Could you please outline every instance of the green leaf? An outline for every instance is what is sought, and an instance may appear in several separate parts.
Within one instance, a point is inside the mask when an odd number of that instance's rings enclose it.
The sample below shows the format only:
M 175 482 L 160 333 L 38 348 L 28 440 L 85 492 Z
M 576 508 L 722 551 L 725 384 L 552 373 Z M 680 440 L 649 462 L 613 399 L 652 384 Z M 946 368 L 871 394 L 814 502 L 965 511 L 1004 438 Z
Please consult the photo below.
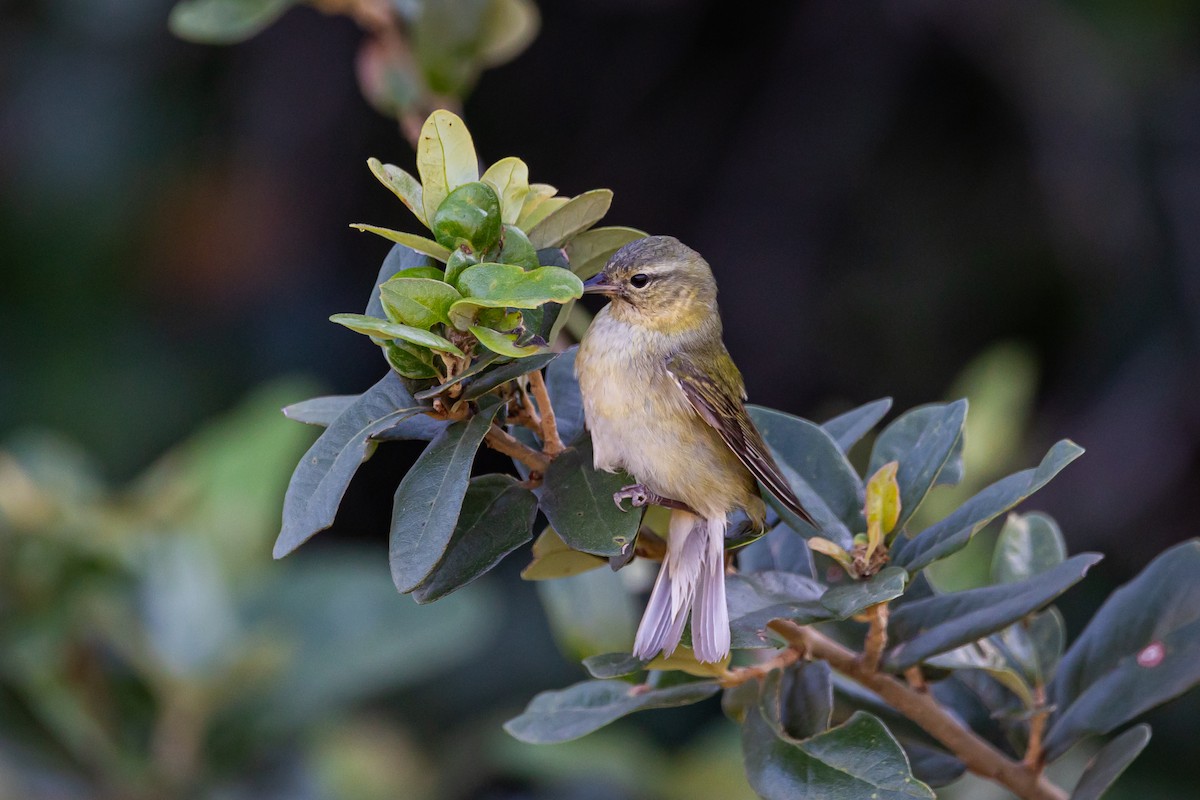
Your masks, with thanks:
M 575 372 L 575 362 L 578 350 L 578 346 L 573 346 L 564 352 L 547 367 L 545 377 L 548 393 L 555 413 L 558 431 L 564 444 L 571 447 L 585 432 L 585 421 L 582 398 Z
M 396 277 L 381 285 L 381 300 L 389 320 L 426 330 L 439 323 L 449 324 L 448 312 L 451 305 L 463 297 L 460 293 L 440 279 L 409 277 Z
M 894 611 L 888 624 L 894 645 L 887 653 L 884 662 L 889 670 L 902 671 L 936 654 L 946 652 L 997 631 L 1046 605 L 1084 577 L 1089 569 L 1103 557 L 1097 554 L 1080 554 L 1025 582 L 957 592 L 909 602 Z
M 533 226 L 554 210 L 560 208 L 568 202 L 568 198 L 555 196 L 557 189 L 546 184 L 531 184 L 516 225 L 524 231 L 529 231 Z
M 470 379 L 467 383 L 461 396 L 466 399 L 475 399 L 509 381 L 519 378 L 531 372 L 538 370 L 557 359 L 560 354 L 552 352 L 542 352 L 535 355 L 524 357 L 485 371 Z
M 610 651 L 631 649 L 635 637 L 638 609 L 621 576 L 609 569 L 588 571 L 555 580 L 537 581 L 535 587 L 555 641 L 564 655 L 572 661 Z
M 360 395 L 334 395 L 314 398 L 289 405 L 282 410 L 283 414 L 289 419 L 306 424 L 327 427 L 342 413 L 358 399 Z
M 772 619 L 788 619 L 803 625 L 830 619 L 832 614 L 818 601 L 826 588 L 810 578 L 786 572 L 769 571 L 752 574 L 728 574 L 726 581 L 727 604 L 731 621 L 732 648 L 760 648 L 774 645 L 767 639 L 766 626 Z
M 899 461 L 898 480 L 901 492 L 901 513 L 896 528 L 901 529 L 917 509 L 926 495 L 938 481 L 940 474 L 960 442 L 967 409 L 967 400 L 960 400 L 946 405 L 930 405 L 917 408 L 903 414 L 886 427 L 875 441 L 867 472 L 872 475 L 885 464 L 892 461 Z
M 426 380 L 439 378 L 440 374 L 434 366 L 432 352 L 426 348 L 417 346 L 401 340 L 386 342 L 383 346 L 384 354 L 391 368 L 403 377 L 416 380 Z
M 575 236 L 566 243 L 566 251 L 571 270 L 582 279 L 587 279 L 600 272 L 614 253 L 627 243 L 647 236 L 646 232 L 626 227 L 612 226 L 590 229 Z
M 833 709 L 833 693 L 832 672 L 827 662 L 820 661 L 801 661 L 782 670 L 773 670 L 762 681 L 759 704 L 762 715 L 781 738 L 806 739 L 824 732 L 830 728 Z
M 503 227 L 502 245 L 494 258 L 490 257 L 485 260 L 518 266 L 527 271 L 531 271 L 543 265 L 539 262 L 538 253 L 523 231 L 513 225 L 506 223 Z
M 793 800 L 810 797 L 831 800 L 910 800 L 914 798 L 934 799 L 933 791 L 913 777 L 904 751 L 882 722 L 867 713 L 857 712 L 845 723 L 822 734 L 797 742 L 779 738 L 759 711 L 750 711 L 743 726 L 743 754 L 747 777 L 753 790 L 766 800 Z
M 392 247 L 383 261 L 377 277 L 372 287 L 371 294 L 364 312 L 368 316 L 382 319 L 387 317 L 380 300 L 380 286 L 393 277 L 426 277 L 439 279 L 442 274 L 434 265 L 433 259 L 398 243 Z M 433 270 L 432 274 L 421 274 L 419 270 Z
M 472 323 L 478 308 L 509 308 L 532 309 L 550 302 L 562 303 L 582 296 L 582 281 L 570 272 L 559 267 L 549 266 L 527 271 L 516 265 L 484 263 L 468 267 L 459 275 L 457 285 L 465 299 L 457 302 L 450 308 L 450 317 L 463 330 Z
M 1051 760 L 1085 736 L 1105 734 L 1139 714 L 1183 692 L 1200 682 L 1200 541 L 1194 539 L 1167 550 L 1152 561 L 1142 573 L 1110 596 L 1064 656 L 1050 687 L 1050 702 L 1057 707 L 1044 743 Z
M 592 677 L 598 679 L 606 679 L 622 677 L 646 670 L 646 663 L 631 654 L 618 652 L 602 654 L 583 659 L 582 664 Z
M 1090 759 L 1084 772 L 1071 795 L 1070 800 L 1100 800 L 1137 756 L 1143 751 L 1151 737 L 1150 725 L 1140 724 L 1131 728 L 1115 738 L 1107 744 Z
M 908 578 L 907 573 L 901 568 L 889 566 L 864 581 L 855 581 L 830 588 L 821 598 L 821 603 L 840 619 L 847 619 L 874 605 L 891 600 L 903 594 Z
M 432 221 L 432 230 L 438 243 L 451 250 L 468 249 L 477 254 L 488 251 L 498 242 L 502 229 L 499 200 L 495 192 L 489 184 L 477 181 L 462 185 L 452 190 L 439 206 Z
M 501 405 L 480 409 L 472 418 L 451 425 L 434 439 L 405 475 L 396 491 L 394 498 L 389 546 L 389 558 L 394 583 L 400 592 L 410 592 L 426 579 L 441 560 L 455 530 L 467 489 L 474 456 Z
M 494 567 L 507 555 L 530 540 L 537 507 L 536 497 L 509 475 L 493 474 L 471 478 L 457 524 L 441 562 L 412 594 L 419 603 L 432 602 L 470 583 Z
M 302 457 L 293 474 L 284 499 L 282 528 L 274 547 L 273 556 L 282 559 L 314 534 L 332 525 L 339 505 L 353 475 L 370 454 L 371 437 L 423 411 L 394 374 L 390 373 L 353 401 L 331 424 Z
M 484 347 L 491 351 L 507 357 L 520 359 L 546 352 L 547 348 L 543 345 L 517 345 L 518 334 L 512 333 L 503 333 L 478 325 L 472 325 L 468 329 Z
M 690 705 L 712 696 L 720 689 L 715 681 L 701 681 L 682 684 L 663 689 L 654 689 L 617 680 L 589 680 L 563 690 L 539 693 L 530 703 L 524 713 L 504 724 L 505 730 L 520 741 L 533 744 L 548 744 L 568 741 L 582 737 L 624 716 L 642 710 Z
M 609 189 L 596 189 L 578 195 L 550 213 L 527 230 L 530 240 L 536 248 L 559 247 L 566 243 L 570 238 L 590 228 L 608 212 L 614 195 Z
M 532 548 L 533 561 L 521 573 L 522 579 L 532 581 L 557 579 L 574 576 L 600 567 L 607 566 L 608 562 L 602 558 L 571 549 L 551 527 L 547 527 L 539 537 Z M 611 677 L 596 674 L 595 677 Z
M 925 660 L 929 666 L 947 670 L 958 670 L 971 669 L 984 671 L 1018 697 L 1025 709 L 1032 709 L 1036 704 L 1036 699 L 1029 685 L 1023 676 L 1013 669 L 998 646 L 989 638 L 970 643 Z
M 172 8 L 168 20 L 168 26 L 172 33 L 185 40 L 205 44 L 232 44 L 250 38 L 271 24 L 294 4 L 296 0 L 182 0 Z
M 1045 514 L 1032 513 L 1026 515 L 1010 514 L 997 540 L 992 560 L 991 573 L 993 583 L 1014 583 L 1026 580 L 1062 562 L 1066 557 L 1066 543 L 1055 521 Z
M 420 182 L 413 176 L 395 165 L 381 163 L 377 158 L 368 158 L 368 165 L 375 177 L 397 196 L 404 204 L 418 219 L 426 228 L 430 227 L 425 214 L 422 197 L 422 187 Z
M 492 0 L 487 4 L 482 21 L 477 56 L 483 66 L 497 66 L 508 62 L 525 50 L 536 37 L 540 24 L 540 17 L 536 4 L 530 0 Z
M 841 452 L 846 453 L 887 414 L 892 404 L 891 397 L 880 399 L 851 410 L 829 420 L 821 426 L 835 441 Z
M 1065 649 L 1066 634 L 1065 623 L 1060 612 L 1053 606 L 1042 613 L 1032 615 L 1000 632 L 993 637 L 1002 647 L 1009 662 L 1022 673 L 1028 682 L 1047 685 L 1053 677 Z
M 865 531 L 863 512 L 865 497 L 863 483 L 830 435 L 812 422 L 778 411 L 752 405 L 747 407 L 755 424 L 774 453 L 783 472 L 800 501 L 822 528 L 819 534 L 848 550 L 853 546 L 851 531 Z M 817 533 L 811 526 L 796 517 L 767 492 L 765 498 L 794 531 L 799 532 L 807 538 Z
M 424 330 L 363 315 L 342 313 L 331 316 L 329 320 L 362 334 L 386 340 L 398 339 L 422 346 L 460 356 L 464 355 L 461 350 L 445 338 Z
M 1068 440 L 1062 440 L 1052 447 L 1037 468 L 1025 470 L 997 481 L 969 499 L 948 516 L 927 528 L 912 539 L 897 538 L 891 551 L 892 563 L 905 567 L 911 574 L 962 549 L 974 535 L 994 519 L 1017 504 L 1049 482 L 1058 472 L 1082 453 L 1083 449 Z
M 805 539 L 781 522 L 766 535 L 740 551 L 738 555 L 738 567 L 742 573 L 752 573 L 766 571 L 781 571 L 794 573 L 812 578 L 815 574 L 812 556 Z
M 450 250 L 437 242 L 418 235 L 360 223 L 348 226 L 361 231 L 370 232 L 420 253 L 444 262 L 448 260 L 451 254 Z
M 540 492 L 541 509 L 554 529 L 571 548 L 595 555 L 606 557 L 620 554 L 625 545 L 633 541 L 640 523 L 640 514 L 633 511 L 621 511 L 612 500 L 613 493 L 633 482 L 626 474 L 598 471 L 593 468 L 593 453 L 590 439 L 583 439 L 577 446 L 567 449 L 553 460 L 546 472 Z
M 492 186 L 500 200 L 502 222 L 510 225 L 515 224 L 519 215 L 529 189 L 529 173 L 527 165 L 520 158 L 508 157 L 500 160 L 486 170 L 480 180 Z
M 464 123 L 457 115 L 445 110 L 436 110 L 426 120 L 421 130 L 417 153 L 417 165 L 423 188 L 422 200 L 426 219 L 432 221 L 438 208 L 450 193 L 459 186 L 479 180 L 478 161 L 471 136 Z

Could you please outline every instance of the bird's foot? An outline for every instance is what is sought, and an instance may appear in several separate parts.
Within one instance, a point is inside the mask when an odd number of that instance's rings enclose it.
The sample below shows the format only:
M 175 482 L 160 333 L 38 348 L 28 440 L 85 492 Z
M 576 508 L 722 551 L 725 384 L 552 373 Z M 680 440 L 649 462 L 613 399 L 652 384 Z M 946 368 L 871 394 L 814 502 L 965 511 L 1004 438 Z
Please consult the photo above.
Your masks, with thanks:
M 671 509 L 685 511 L 692 514 L 697 514 L 691 507 L 680 501 L 664 497 L 653 492 L 641 484 L 634 484 L 623 488 L 613 494 L 613 501 L 621 511 L 627 511 L 621 503 L 625 500 L 630 500 L 632 507 L 638 508 L 648 505 L 655 505 Z

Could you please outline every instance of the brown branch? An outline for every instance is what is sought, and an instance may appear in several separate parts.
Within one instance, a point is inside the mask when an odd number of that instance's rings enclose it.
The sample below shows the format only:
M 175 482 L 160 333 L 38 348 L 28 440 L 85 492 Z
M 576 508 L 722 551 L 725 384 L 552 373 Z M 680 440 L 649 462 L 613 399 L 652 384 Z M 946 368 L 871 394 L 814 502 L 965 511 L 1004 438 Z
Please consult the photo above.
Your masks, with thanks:
M 889 609 L 886 602 L 872 606 L 870 618 L 870 627 L 866 638 L 863 656 L 863 667 L 867 670 L 873 672 L 877 671 L 883 651 L 887 642 L 887 627 L 889 615 Z
M 537 485 L 540 481 L 550 463 L 550 458 L 544 454 L 527 446 L 506 432 L 494 423 L 485 436 L 484 441 L 488 446 L 517 460 L 531 470 L 530 481 Z
M 1035 687 L 1035 700 L 1037 708 L 1030 721 L 1030 735 L 1023 763 L 1028 769 L 1040 772 L 1043 766 L 1043 760 L 1044 756 L 1042 744 L 1045 727 L 1049 713 L 1046 703 L 1045 688 L 1040 684 Z
M 723 688 L 731 688 L 755 679 L 764 677 L 773 670 L 786 668 L 800 659 L 802 654 L 796 649 L 788 648 L 780 651 L 772 658 L 759 664 L 727 671 L 718 679 Z
M 541 430 L 544 452 L 552 458 L 565 449 L 557 428 L 556 416 L 552 406 L 543 376 L 540 370 L 536 370 L 530 373 L 530 387 L 535 398 L 541 418 Z
M 891 706 L 917 724 L 961 760 L 972 773 L 999 783 L 1024 800 L 1067 800 L 1067 794 L 1039 773 L 1012 759 L 965 727 L 949 713 L 928 693 L 917 691 L 889 674 L 867 669 L 859 654 L 828 638 L 810 626 L 801 626 L 787 620 L 775 620 L 768 624 L 771 630 L 783 637 L 793 649 L 814 659 L 824 660 L 844 675 L 876 693 Z

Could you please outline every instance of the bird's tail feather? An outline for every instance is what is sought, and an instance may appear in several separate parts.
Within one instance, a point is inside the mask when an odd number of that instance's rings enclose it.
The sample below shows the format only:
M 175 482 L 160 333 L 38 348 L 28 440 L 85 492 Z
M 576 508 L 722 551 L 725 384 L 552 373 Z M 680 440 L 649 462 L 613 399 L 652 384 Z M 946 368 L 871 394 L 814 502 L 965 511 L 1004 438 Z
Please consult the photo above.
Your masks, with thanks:
M 730 634 L 724 582 L 724 544 L 725 518 L 707 519 L 676 509 L 671 515 L 667 554 L 657 578 L 636 636 L 634 655 L 643 660 L 650 660 L 661 652 L 669 657 L 678 647 L 690 611 L 693 651 L 700 662 L 720 662 L 729 654 Z

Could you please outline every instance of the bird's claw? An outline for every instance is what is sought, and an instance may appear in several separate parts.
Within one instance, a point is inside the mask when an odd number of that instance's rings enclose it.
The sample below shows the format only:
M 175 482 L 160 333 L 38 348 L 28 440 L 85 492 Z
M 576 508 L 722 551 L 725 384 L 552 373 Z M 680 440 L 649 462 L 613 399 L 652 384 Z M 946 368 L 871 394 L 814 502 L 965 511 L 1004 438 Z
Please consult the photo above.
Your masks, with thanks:
M 624 512 L 629 511 L 621 504 L 626 499 L 630 500 L 632 508 L 639 508 L 644 506 L 649 502 L 650 494 L 642 484 L 635 484 L 624 487 L 613 494 L 613 501 L 620 510 Z

